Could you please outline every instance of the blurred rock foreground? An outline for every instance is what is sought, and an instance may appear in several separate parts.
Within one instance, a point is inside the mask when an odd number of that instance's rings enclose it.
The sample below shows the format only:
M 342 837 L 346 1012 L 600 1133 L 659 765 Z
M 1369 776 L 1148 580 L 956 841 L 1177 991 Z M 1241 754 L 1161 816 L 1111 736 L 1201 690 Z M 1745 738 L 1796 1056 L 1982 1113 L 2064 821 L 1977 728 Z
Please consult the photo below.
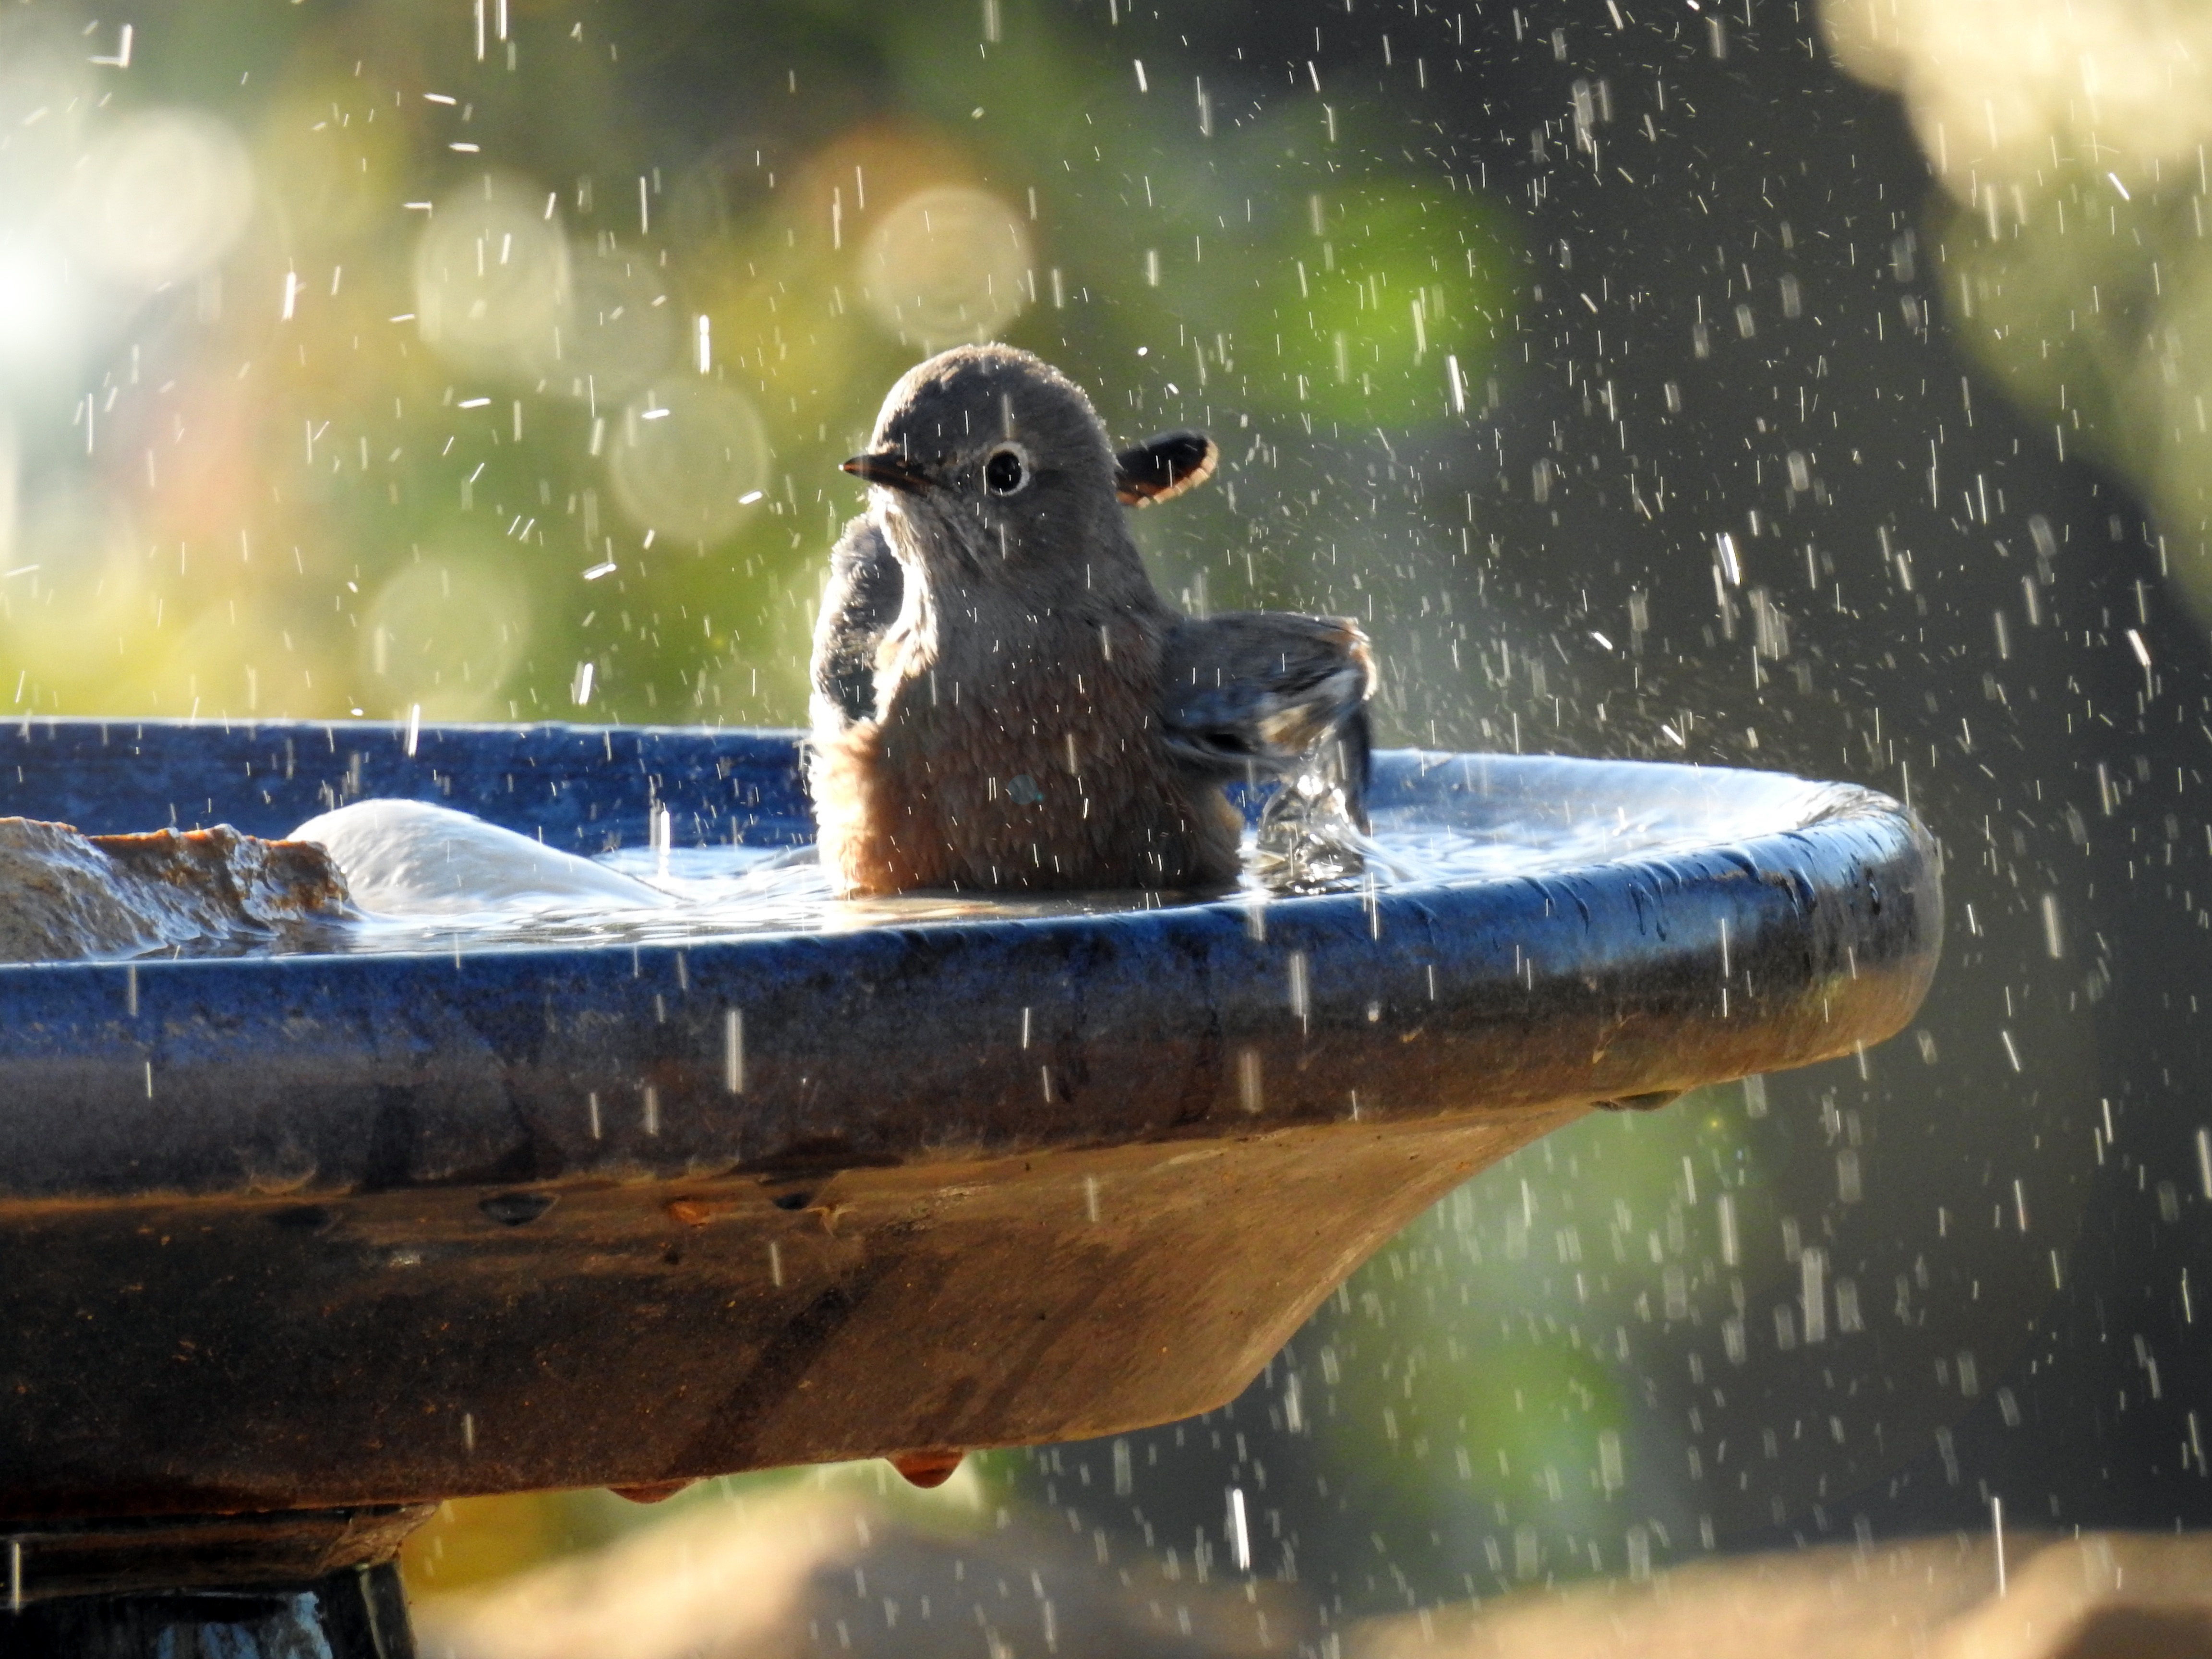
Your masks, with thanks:
M 696 1502 L 663 1524 L 471 1593 L 423 1595 L 416 1608 L 424 1659 L 780 1659 L 820 1654 L 1141 1659 L 1146 1656 L 1310 1656 L 1312 1659 L 1866 1659 L 1902 1654 L 1933 1659 L 2191 1659 L 2212 1655 L 2212 1539 L 2202 1534 L 2008 1534 L 2002 1593 L 1990 1538 L 1959 1536 L 1710 1560 L 1651 1577 L 1512 1595 L 1340 1626 L 1301 1584 L 1245 1581 L 1218 1559 L 1208 1573 L 1119 1563 L 1103 1538 L 1066 1532 L 1037 1512 L 896 1514 L 848 1489 L 812 1486 L 721 1504 Z

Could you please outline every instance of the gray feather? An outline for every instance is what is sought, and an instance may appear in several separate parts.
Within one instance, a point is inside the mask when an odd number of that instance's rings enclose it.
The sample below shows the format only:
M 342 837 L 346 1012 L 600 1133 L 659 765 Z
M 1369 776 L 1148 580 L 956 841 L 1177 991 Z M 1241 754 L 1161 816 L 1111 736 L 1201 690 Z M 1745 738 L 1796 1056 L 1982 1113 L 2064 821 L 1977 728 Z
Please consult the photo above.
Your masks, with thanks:
M 1179 622 L 1164 641 L 1160 709 L 1167 744 L 1184 762 L 1221 776 L 1290 775 L 1318 744 L 1333 739 L 1342 744 L 1341 769 L 1355 814 L 1364 794 L 1370 747 L 1365 703 L 1374 682 L 1371 653 L 1364 632 L 1351 620 L 1274 612 L 1233 612 Z
M 881 531 L 865 516 L 852 520 L 832 554 L 830 580 L 817 618 L 811 664 L 812 694 L 817 721 L 826 718 L 845 726 L 875 718 L 878 647 L 898 613 L 902 599 L 902 574 Z

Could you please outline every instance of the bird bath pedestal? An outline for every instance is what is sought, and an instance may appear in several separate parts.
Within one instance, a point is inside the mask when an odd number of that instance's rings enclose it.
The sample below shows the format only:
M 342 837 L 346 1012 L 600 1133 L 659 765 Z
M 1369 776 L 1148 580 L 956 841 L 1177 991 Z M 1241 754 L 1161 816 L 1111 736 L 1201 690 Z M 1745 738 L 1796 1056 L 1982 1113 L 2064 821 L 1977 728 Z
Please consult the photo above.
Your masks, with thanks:
M 1527 872 L 1336 896 L 573 948 L 0 967 L 0 1400 L 1 1645 L 12 1654 L 397 1656 L 412 1652 L 392 1555 L 406 1530 L 447 1496 L 603 1485 L 640 1486 L 765 1467 L 1099 1436 L 1211 1410 L 1236 1395 L 1334 1285 L 1419 1211 L 1480 1169 L 1597 1104 L 1656 1104 L 1690 1087 L 1846 1054 L 1909 1021 L 1934 970 L 1942 907 L 1931 841 L 1893 802 L 1855 788 L 1716 769 L 1401 753 L 1378 757 L 1377 825 L 1451 826 L 1480 842 L 1541 835 L 1555 854 Z M 671 812 L 676 844 L 804 842 L 811 831 L 790 734 L 619 728 L 179 724 L 32 720 L 0 737 L 0 810 L 104 832 L 218 823 L 276 836 L 334 804 L 374 795 L 441 800 L 580 853 L 644 842 L 656 807 Z

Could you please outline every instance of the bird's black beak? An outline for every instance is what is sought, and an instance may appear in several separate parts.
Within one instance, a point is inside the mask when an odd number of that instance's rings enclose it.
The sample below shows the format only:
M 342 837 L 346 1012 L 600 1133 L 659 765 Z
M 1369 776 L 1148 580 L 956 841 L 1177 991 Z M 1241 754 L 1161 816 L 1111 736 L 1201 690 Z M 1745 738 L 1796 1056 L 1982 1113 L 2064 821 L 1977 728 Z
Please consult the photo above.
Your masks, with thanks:
M 870 483 L 918 494 L 934 486 L 932 479 L 905 456 L 896 451 L 860 454 L 842 463 L 842 470 Z

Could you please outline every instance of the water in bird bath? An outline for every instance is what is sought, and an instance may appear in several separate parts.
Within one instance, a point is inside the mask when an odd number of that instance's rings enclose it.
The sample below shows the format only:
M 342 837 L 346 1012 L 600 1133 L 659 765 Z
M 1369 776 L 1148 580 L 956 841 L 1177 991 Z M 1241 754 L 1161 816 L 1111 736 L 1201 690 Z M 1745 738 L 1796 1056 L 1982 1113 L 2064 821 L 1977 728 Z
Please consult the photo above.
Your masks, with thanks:
M 631 847 L 584 860 L 463 813 L 422 803 L 371 799 L 309 821 L 297 836 L 325 845 L 347 876 L 361 919 L 316 938 L 312 949 L 376 953 L 597 945 L 674 945 L 766 933 L 827 932 L 917 923 L 1111 914 L 1208 897 L 1129 890 L 981 896 L 937 892 L 854 900 L 838 897 L 812 847 Z M 1666 786 L 1623 792 L 1618 768 L 1569 762 L 1551 789 L 1495 788 L 1486 757 L 1407 755 L 1386 757 L 1370 834 L 1354 830 L 1326 787 L 1297 797 L 1287 788 L 1243 840 L 1243 871 L 1231 896 L 1250 903 L 1303 894 L 1540 877 L 1634 858 L 1660 858 L 1796 828 L 1868 796 L 1778 775 L 1705 774 L 1689 768 L 1632 768 Z

